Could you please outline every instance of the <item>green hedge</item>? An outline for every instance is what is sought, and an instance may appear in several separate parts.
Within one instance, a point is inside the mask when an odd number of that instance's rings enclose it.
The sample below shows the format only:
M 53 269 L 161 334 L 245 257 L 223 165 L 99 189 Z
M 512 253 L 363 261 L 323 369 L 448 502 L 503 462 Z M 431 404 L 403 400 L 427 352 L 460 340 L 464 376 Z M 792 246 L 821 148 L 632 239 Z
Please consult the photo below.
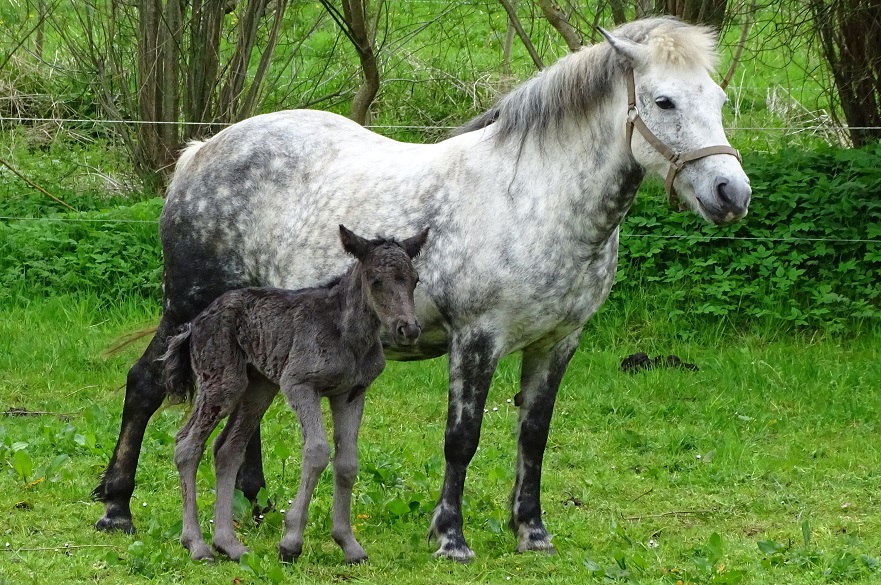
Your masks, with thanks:
M 796 326 L 821 327 L 834 330 L 881 317 L 881 225 L 881 144 L 860 150 L 823 149 L 807 152 L 788 150 L 774 154 L 746 156 L 744 164 L 755 188 L 749 216 L 740 223 L 722 228 L 710 226 L 692 213 L 677 213 L 667 207 L 660 184 L 645 186 L 622 228 L 620 264 L 613 297 L 634 296 L 691 318 L 709 316 L 744 324 L 766 319 Z M 78 202 L 80 207 L 94 207 L 91 211 L 55 215 L 38 221 L 0 220 L 0 283 L 5 297 L 50 295 L 83 291 L 97 292 L 110 302 L 126 297 L 140 297 L 158 302 L 161 292 L 161 259 L 156 222 L 163 202 L 159 198 L 94 210 L 101 203 L 93 198 Z M 32 202 L 12 202 L 3 215 L 39 213 Z
M 91 291 L 111 302 L 127 297 L 140 297 L 158 301 L 161 296 L 162 261 L 157 223 L 163 200 L 156 198 L 135 203 L 75 213 L 54 213 L 40 219 L 11 219 L 0 222 L 0 298 L 45 296 Z M 13 206 L 14 217 L 32 217 L 34 204 Z M 83 201 L 72 201 L 80 209 Z
M 692 213 L 677 213 L 667 207 L 661 186 L 655 185 L 641 193 L 622 227 L 620 262 L 614 295 L 642 294 L 656 287 L 671 297 L 678 311 L 695 315 L 725 316 L 740 323 L 766 317 L 795 325 L 838 329 L 862 320 L 881 318 L 881 206 L 881 144 L 860 150 L 823 149 L 806 152 L 788 149 L 774 154 L 745 156 L 744 164 L 753 185 L 753 198 L 747 218 L 728 227 L 712 227 Z

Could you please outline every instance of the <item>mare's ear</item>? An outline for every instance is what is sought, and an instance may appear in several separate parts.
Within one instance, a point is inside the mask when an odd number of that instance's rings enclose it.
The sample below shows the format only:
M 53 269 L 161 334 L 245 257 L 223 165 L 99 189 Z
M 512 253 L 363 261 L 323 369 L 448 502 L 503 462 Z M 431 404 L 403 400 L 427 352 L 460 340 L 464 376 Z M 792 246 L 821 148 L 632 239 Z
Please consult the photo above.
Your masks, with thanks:
M 415 258 L 420 252 L 426 241 L 428 236 L 429 228 L 427 228 L 419 234 L 403 241 L 402 246 L 411 259 Z
M 597 27 L 599 31 L 616 52 L 627 59 L 634 68 L 648 59 L 648 48 L 644 45 L 632 41 L 624 38 L 618 37 L 601 27 Z
M 341 242 L 345 251 L 354 256 L 361 261 L 365 259 L 370 249 L 370 242 L 347 229 L 344 225 L 340 224 L 339 226 Z

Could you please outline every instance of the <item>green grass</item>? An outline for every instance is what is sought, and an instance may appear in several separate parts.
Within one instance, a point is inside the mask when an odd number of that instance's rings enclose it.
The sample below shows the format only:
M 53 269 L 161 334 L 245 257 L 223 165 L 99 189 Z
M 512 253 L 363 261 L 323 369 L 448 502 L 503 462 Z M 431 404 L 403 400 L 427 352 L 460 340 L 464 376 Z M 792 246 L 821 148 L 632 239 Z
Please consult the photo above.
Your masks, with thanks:
M 517 391 L 518 359 L 504 360 L 491 389 L 480 448 L 470 468 L 465 500 L 466 535 L 478 558 L 468 566 L 432 559 L 425 533 L 443 474 L 442 440 L 445 416 L 445 360 L 391 365 L 369 392 L 361 442 L 361 467 L 354 503 L 356 534 L 371 558 L 366 566 L 348 567 L 329 535 L 331 476 L 325 473 L 313 501 L 304 555 L 295 565 L 279 567 L 275 552 L 280 534 L 280 515 L 272 512 L 259 527 L 242 514 L 240 536 L 253 552 L 248 565 L 221 561 L 209 566 L 192 563 L 176 539 L 180 524 L 180 494 L 172 460 L 173 438 L 186 413 L 179 407 L 164 409 L 148 427 L 133 504 L 137 536 L 98 533 L 91 527 L 103 509 L 87 497 L 114 446 L 124 392 L 120 389 L 138 346 L 108 359 L 99 355 L 117 336 L 156 320 L 156 308 L 132 303 L 107 308 L 93 298 L 68 297 L 0 308 L 0 406 L 44 413 L 0 419 L 0 583 L 178 583 L 338 582 L 389 583 L 583 583 L 767 583 L 878 582 L 877 560 L 881 553 L 881 516 L 877 515 L 880 456 L 877 441 L 881 408 L 881 331 L 841 337 L 796 335 L 767 328 L 738 333 L 712 323 L 684 338 L 658 317 L 649 322 L 650 298 L 628 304 L 614 298 L 588 329 L 561 388 L 545 462 L 543 504 L 559 555 L 514 554 L 515 539 L 505 528 L 514 465 L 516 408 L 509 401 Z M 263 421 L 269 495 L 282 509 L 295 492 L 301 436 L 294 417 L 279 399 Z M 618 371 L 621 358 L 640 349 L 652 355 L 674 353 L 699 365 L 701 371 L 657 370 L 629 376 Z M 211 458 L 207 456 L 199 473 L 200 508 L 206 533 L 213 503 Z

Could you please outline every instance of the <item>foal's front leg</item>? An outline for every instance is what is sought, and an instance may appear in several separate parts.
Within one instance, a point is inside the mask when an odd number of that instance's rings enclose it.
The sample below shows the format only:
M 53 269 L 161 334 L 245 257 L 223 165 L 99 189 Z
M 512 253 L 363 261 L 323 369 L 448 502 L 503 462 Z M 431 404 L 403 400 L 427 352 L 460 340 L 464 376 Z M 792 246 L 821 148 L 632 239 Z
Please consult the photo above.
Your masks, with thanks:
M 580 329 L 550 348 L 526 348 L 523 352 L 521 379 L 517 469 L 515 484 L 512 496 L 512 511 L 510 526 L 519 538 L 517 552 L 532 550 L 554 551 L 550 536 L 543 522 L 540 495 L 543 457 L 547 442 L 549 428 L 558 389 L 569 362 L 577 347 L 581 331 Z
M 333 517 L 332 537 L 342 549 L 347 563 L 354 564 L 368 561 L 367 554 L 354 537 L 351 522 L 351 503 L 353 487 L 358 474 L 358 435 L 364 408 L 365 394 L 361 392 L 350 401 L 348 392 L 331 398 L 331 407 L 333 419 L 335 448 L 333 460 L 334 482 Z
M 303 534 L 308 518 L 308 507 L 314 490 L 322 473 L 329 463 L 330 449 L 322 417 L 319 393 L 309 386 L 286 386 L 282 381 L 282 390 L 291 408 L 295 410 L 301 426 L 303 441 L 301 482 L 293 503 L 285 516 L 285 533 L 279 545 L 279 554 L 282 562 L 291 562 L 302 554 Z
M 451 340 L 449 356 L 449 389 L 447 422 L 445 436 L 445 448 L 446 467 L 440 499 L 434 511 L 429 534 L 438 540 L 439 548 L 434 554 L 462 562 L 469 562 L 475 554 L 468 546 L 463 533 L 462 499 L 467 468 L 477 449 L 485 404 L 490 384 L 498 362 L 498 355 L 491 335 L 481 331 L 455 332 Z

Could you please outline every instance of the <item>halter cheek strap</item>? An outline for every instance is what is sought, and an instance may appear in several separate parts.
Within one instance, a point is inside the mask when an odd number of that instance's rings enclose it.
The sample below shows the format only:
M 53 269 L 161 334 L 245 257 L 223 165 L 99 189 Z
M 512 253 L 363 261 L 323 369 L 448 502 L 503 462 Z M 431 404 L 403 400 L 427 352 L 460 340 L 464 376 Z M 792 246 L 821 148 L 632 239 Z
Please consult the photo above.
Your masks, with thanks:
M 625 75 L 628 97 L 628 110 L 626 128 L 626 139 L 629 146 L 631 144 L 634 127 L 650 145 L 669 161 L 671 165 L 666 178 L 665 185 L 668 203 L 673 207 L 676 194 L 673 185 L 676 174 L 686 163 L 712 155 L 725 154 L 735 156 L 739 162 L 743 162 L 738 150 L 726 145 L 718 145 L 706 147 L 680 153 L 675 152 L 660 140 L 646 125 L 642 119 L 636 104 L 634 75 L 632 68 L 627 68 Z

